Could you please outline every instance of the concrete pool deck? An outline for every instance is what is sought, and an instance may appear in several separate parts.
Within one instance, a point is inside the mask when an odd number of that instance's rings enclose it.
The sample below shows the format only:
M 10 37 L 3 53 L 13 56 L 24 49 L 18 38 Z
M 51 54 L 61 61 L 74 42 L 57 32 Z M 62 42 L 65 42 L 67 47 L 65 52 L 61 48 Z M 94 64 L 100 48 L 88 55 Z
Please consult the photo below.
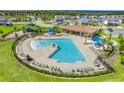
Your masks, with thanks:
M 49 46 L 41 49 L 33 50 L 30 43 L 33 41 L 37 40 L 38 39 L 47 39 L 60 38 L 64 36 L 45 37 L 43 36 L 38 36 L 34 38 L 29 38 L 24 41 L 23 42 L 22 44 L 18 44 L 17 46 L 23 48 L 19 51 L 17 51 L 18 55 L 21 51 L 22 52 L 26 55 L 28 55 L 32 57 L 37 64 L 47 65 L 49 68 L 49 69 L 54 67 L 55 69 L 55 67 L 60 68 L 62 72 L 67 73 L 72 73 L 74 71 L 76 72 L 78 70 L 84 70 L 88 68 L 93 69 L 93 72 L 101 71 L 102 70 L 106 70 L 106 69 L 102 63 L 99 63 L 100 65 L 98 68 L 95 64 L 94 66 L 95 59 L 98 57 L 92 52 L 93 51 L 89 48 L 93 46 L 90 44 L 84 44 L 85 40 L 85 38 L 79 36 L 71 35 L 67 35 L 69 36 L 65 36 L 63 37 L 69 38 L 74 42 L 76 46 L 84 56 L 86 60 L 82 62 L 81 61 L 74 63 L 70 64 L 72 63 L 64 63 L 60 62 L 62 63 L 55 61 L 57 60 L 52 59 L 51 60 L 48 56 L 53 53 L 56 49 L 55 47 Z M 37 65 L 32 64 L 32 62 L 30 63 L 29 64 L 35 67 L 39 68 L 39 66 Z

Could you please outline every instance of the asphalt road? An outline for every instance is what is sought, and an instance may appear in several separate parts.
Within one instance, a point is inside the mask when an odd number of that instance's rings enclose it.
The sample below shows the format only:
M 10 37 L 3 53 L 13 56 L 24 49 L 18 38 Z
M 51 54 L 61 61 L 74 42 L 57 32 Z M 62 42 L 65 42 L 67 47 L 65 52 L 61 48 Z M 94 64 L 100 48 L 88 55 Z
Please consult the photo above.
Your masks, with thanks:
M 119 34 L 123 34 L 124 37 L 124 31 L 119 31 L 115 30 L 112 32 L 112 36 L 118 36 Z

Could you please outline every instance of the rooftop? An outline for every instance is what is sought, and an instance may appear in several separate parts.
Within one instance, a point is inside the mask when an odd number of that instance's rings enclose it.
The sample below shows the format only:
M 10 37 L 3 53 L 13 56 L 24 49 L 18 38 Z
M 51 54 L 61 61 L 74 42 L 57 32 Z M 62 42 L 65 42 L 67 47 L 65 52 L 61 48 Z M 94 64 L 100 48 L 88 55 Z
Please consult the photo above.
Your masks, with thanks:
M 69 25 L 67 26 L 63 26 L 62 29 L 69 30 L 77 32 L 80 32 L 93 33 L 97 31 L 95 29 L 90 27 L 91 26 L 81 25 Z

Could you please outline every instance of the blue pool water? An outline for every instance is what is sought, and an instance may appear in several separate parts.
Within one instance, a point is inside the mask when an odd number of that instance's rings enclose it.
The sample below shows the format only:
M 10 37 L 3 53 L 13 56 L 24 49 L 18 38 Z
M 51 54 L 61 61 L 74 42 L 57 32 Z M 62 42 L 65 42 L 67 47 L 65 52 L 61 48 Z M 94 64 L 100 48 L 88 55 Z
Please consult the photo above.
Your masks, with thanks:
M 77 47 L 75 45 L 72 40 L 65 38 L 61 38 L 57 39 L 47 39 L 37 40 L 37 44 L 36 42 L 38 48 L 40 48 L 48 46 L 52 44 L 53 44 L 57 45 L 61 48 L 53 54 L 52 53 L 52 57 L 51 55 L 50 58 L 54 59 L 60 62 L 69 63 L 76 63 L 76 61 L 84 61 L 85 59 L 85 58 L 81 53 Z
M 97 37 L 96 37 L 91 40 L 95 43 L 99 43 L 102 42 L 103 38 Z

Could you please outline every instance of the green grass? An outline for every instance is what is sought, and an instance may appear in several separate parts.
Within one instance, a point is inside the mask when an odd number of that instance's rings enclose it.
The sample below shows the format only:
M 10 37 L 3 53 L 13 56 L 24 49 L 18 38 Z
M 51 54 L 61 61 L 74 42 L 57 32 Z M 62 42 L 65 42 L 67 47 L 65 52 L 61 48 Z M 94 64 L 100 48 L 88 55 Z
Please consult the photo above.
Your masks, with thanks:
M 110 35 L 103 32 L 100 34 L 103 36 L 108 36 Z
M 120 26 L 124 26 L 124 23 L 121 23 Z
M 0 30 L 4 31 L 3 32 L 3 34 L 1 34 L 0 35 L 1 36 L 4 34 L 6 34 L 10 32 L 14 31 L 14 30 L 13 26 L 0 26 Z
M 13 22 L 14 26 L 16 24 L 21 25 L 26 24 L 31 22 Z
M 9 33 L 14 31 L 15 30 L 14 27 L 18 28 L 16 29 L 19 30 L 23 29 L 24 25 L 25 24 L 13 24 L 13 26 L 0 26 L 0 30 L 4 31 L 3 32 L 3 34 L 0 33 L 0 37 L 3 35 L 5 35 Z M 34 26 L 25 26 L 25 28 L 29 28 L 36 29 L 38 28 L 36 26 L 32 27 Z
M 117 42 L 119 41 L 118 37 L 112 37 L 111 40 L 113 40 Z
M 0 26 L 0 30 L 4 31 L 3 32 L 3 33 L 4 34 L 0 34 L 0 37 L 3 35 L 7 34 L 14 31 L 15 30 L 14 27 L 18 28 L 16 29 L 18 30 L 23 28 L 23 25 L 17 24 L 12 25 L 14 26 Z
M 117 58 L 114 62 L 114 67 L 116 71 L 117 72 L 109 75 L 106 75 L 102 76 L 89 78 L 79 79 L 73 79 L 57 78 L 49 76 L 48 76 L 44 74 L 37 73 L 29 69 L 28 69 L 22 65 L 18 63 L 18 62 L 15 57 L 14 57 L 12 53 L 12 48 L 11 50 L 13 42 L 14 41 L 9 40 L 7 41 L 0 42 L 0 81 L 46 81 L 48 82 L 61 81 L 65 82 L 63 81 L 81 81 L 79 82 L 86 81 L 86 82 L 93 81 L 124 81 L 124 66 L 119 63 L 120 57 Z

